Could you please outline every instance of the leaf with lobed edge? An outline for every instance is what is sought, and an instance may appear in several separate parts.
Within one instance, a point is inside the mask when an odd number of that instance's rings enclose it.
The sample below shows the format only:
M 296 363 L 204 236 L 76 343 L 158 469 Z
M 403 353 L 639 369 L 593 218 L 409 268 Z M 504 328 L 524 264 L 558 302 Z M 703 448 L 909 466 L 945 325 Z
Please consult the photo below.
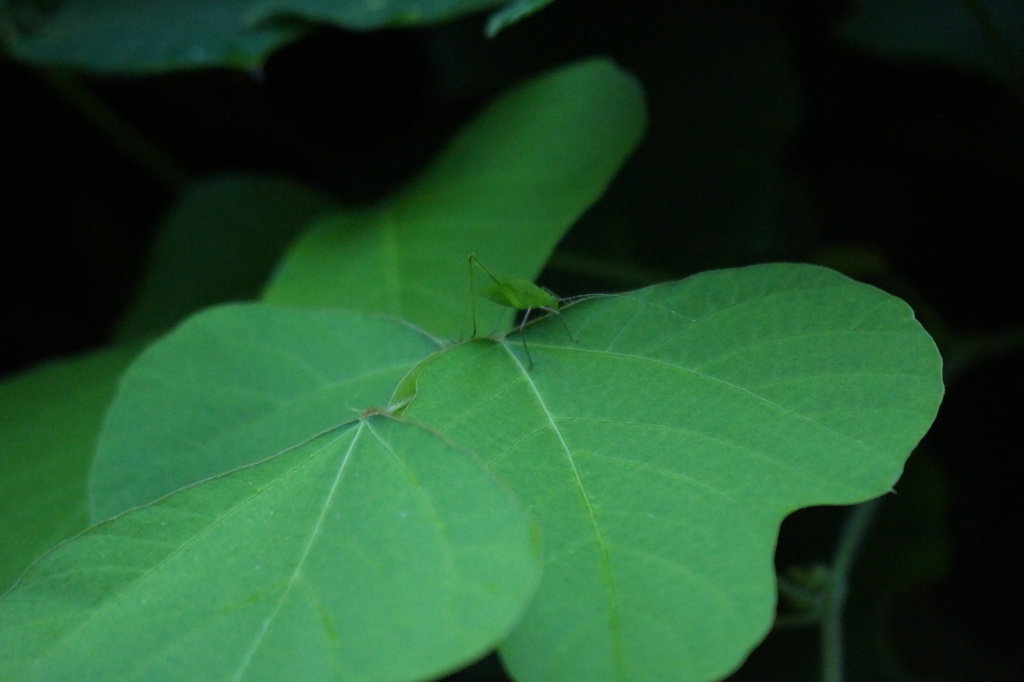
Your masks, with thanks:
M 907 456 L 932 422 L 943 393 L 940 356 L 907 304 L 877 289 L 816 266 L 777 264 L 711 272 L 622 295 L 598 296 L 563 307 L 563 316 L 579 341 L 573 344 L 556 320 L 543 319 L 526 327 L 535 366 L 530 371 L 518 336 L 470 341 L 432 358 L 405 379 L 392 403 L 406 402 L 403 417 L 425 424 L 477 453 L 535 514 L 545 535 L 545 568 L 540 590 L 525 619 L 499 651 L 510 672 L 519 682 L 618 680 L 706 680 L 719 678 L 738 666 L 772 625 L 775 603 L 774 548 L 779 524 L 788 513 L 808 505 L 857 503 L 888 492 L 899 476 Z

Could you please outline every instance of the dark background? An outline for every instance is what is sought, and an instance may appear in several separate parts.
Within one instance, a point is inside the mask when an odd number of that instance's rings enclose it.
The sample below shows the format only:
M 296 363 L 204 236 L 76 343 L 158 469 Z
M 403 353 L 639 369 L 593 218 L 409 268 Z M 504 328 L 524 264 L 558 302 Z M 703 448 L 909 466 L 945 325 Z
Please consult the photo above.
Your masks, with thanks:
M 939 344 L 947 363 L 947 395 L 938 420 L 883 509 L 854 576 L 848 619 L 850 679 L 1024 680 L 1019 503 L 1024 314 L 1019 235 L 1024 222 L 1024 77 L 1014 85 L 964 66 L 927 59 L 897 60 L 859 50 L 835 33 L 854 3 L 804 0 L 636 3 L 560 0 L 493 40 L 484 39 L 480 15 L 435 28 L 357 34 L 324 28 L 277 52 L 259 72 L 209 71 L 127 78 L 53 74 L 0 59 L 0 288 L 3 308 L 2 375 L 105 344 L 141 277 L 154 231 L 186 181 L 225 171 L 271 172 L 306 182 L 349 204 L 373 201 L 410 178 L 481 105 L 508 84 L 575 58 L 607 54 L 635 74 L 647 89 L 651 122 L 646 139 L 604 199 L 570 233 L 543 279 L 563 295 L 677 278 L 712 268 L 781 260 L 825 263 L 908 299 Z M 817 642 L 814 629 L 779 629 L 735 678 L 816 680 Z M 842 509 L 801 511 L 784 525 L 778 558 L 780 570 L 828 559 L 847 513 Z M 127 151 L 83 111 L 81 92 L 107 107 L 173 162 L 160 173 Z M 490 660 L 458 679 L 488 679 L 499 672 Z

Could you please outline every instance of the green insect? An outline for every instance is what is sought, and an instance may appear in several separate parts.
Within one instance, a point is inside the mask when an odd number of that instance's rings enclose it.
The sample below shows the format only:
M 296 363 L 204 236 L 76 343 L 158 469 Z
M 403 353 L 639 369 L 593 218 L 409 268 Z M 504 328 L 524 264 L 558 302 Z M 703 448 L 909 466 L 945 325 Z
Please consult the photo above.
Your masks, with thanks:
M 525 312 L 519 327 L 520 334 L 529 364 L 528 369 L 532 369 L 533 363 L 525 337 L 524 329 L 532 310 L 542 310 L 558 316 L 572 341 L 577 342 L 559 310 L 561 301 L 555 294 L 527 280 L 516 278 L 498 278 L 485 266 L 475 254 L 470 254 L 468 259 L 469 281 L 469 293 L 473 322 L 472 338 L 476 336 L 476 318 L 474 290 L 474 264 L 491 279 L 490 283 L 480 289 L 478 293 L 490 300 L 503 306 Z

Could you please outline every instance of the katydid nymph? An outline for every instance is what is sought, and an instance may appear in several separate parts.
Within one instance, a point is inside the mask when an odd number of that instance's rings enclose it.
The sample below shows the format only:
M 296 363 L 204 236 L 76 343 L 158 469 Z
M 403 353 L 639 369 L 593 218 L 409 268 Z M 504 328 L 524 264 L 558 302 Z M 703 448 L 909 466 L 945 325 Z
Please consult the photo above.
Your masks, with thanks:
M 485 266 L 475 254 L 470 254 L 468 259 L 469 281 L 469 292 L 473 325 L 472 339 L 476 337 L 476 318 L 474 288 L 474 264 L 491 279 L 490 283 L 480 289 L 478 293 L 490 300 L 503 306 L 524 312 L 523 318 L 519 326 L 519 331 L 529 364 L 528 369 L 532 369 L 533 365 L 532 357 L 526 342 L 524 329 L 532 311 L 541 310 L 558 316 L 572 341 L 577 342 L 560 312 L 560 300 L 555 294 L 527 280 L 516 278 L 498 278 Z

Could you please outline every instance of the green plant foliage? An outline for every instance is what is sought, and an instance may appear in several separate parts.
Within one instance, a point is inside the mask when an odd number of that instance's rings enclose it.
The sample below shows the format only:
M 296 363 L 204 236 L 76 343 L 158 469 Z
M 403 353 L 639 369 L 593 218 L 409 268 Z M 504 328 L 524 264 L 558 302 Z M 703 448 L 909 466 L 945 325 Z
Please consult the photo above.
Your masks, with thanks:
M 526 326 L 535 366 L 530 370 L 519 335 L 470 341 L 429 355 L 399 383 L 388 410 L 477 454 L 539 520 L 544 540 L 544 571 L 538 595 L 499 651 L 518 682 L 557 680 L 708 680 L 733 670 L 762 638 L 774 619 L 773 549 L 781 518 L 802 506 L 859 502 L 890 491 L 909 453 L 933 419 L 942 393 L 940 357 L 906 304 L 882 292 L 817 266 L 770 265 L 715 272 L 626 294 L 593 296 L 562 308 L 577 341 L 569 340 L 557 320 L 547 319 Z M 401 325 L 341 311 L 302 311 L 252 305 L 218 309 L 192 319 L 141 357 L 128 373 L 111 412 L 97 464 L 94 501 L 119 500 L 103 513 L 146 502 L 161 492 L 273 455 L 357 407 L 353 394 L 317 377 L 363 375 L 340 367 L 391 342 Z M 427 355 L 436 347 L 412 331 L 409 352 Z M 381 405 L 383 382 L 374 381 L 364 406 Z M 150 482 L 119 479 L 128 470 L 149 472 Z M 418 559 L 421 553 L 397 544 L 391 551 Z M 293 427 L 307 413 L 323 420 Z M 307 496 L 297 494 L 292 504 L 303 509 Z M 392 650 L 381 647 L 375 657 L 388 658 Z M 351 347 L 331 353 L 345 338 Z
M 645 123 L 642 91 L 633 78 L 606 60 L 592 60 L 563 68 L 512 90 L 489 107 L 451 143 L 436 163 L 397 196 L 369 210 L 340 212 L 317 225 L 291 249 L 264 295 L 269 302 L 318 307 L 328 306 L 387 313 L 409 320 L 435 335 L 451 337 L 469 333 L 464 298 L 453 293 L 465 290 L 465 259 L 473 250 L 494 270 L 531 279 L 537 275 L 562 236 L 579 216 L 596 201 L 639 140 Z M 484 303 L 480 313 L 482 320 L 510 319 L 497 304 Z
M 113 350 L 48 364 L 0 383 L 0 549 L 0 594 L 6 589 L 31 561 L 58 542 L 87 526 L 86 477 L 105 410 L 114 393 L 118 377 L 134 355 L 133 350 Z
M 247 20 L 257 22 L 292 17 L 333 24 L 347 28 L 365 30 L 394 26 L 408 26 L 440 22 L 501 4 L 502 0 L 378 0 L 372 3 L 361 0 L 253 0 L 252 5 L 246 16 Z
M 144 73 L 214 67 L 254 68 L 262 64 L 273 50 L 302 36 L 313 22 L 330 23 L 348 29 L 365 30 L 436 23 L 501 4 L 501 0 L 289 0 L 141 0 L 107 0 L 99 4 L 90 0 L 60 0 L 50 3 L 38 3 L 31 0 L 12 0 L 9 7 L 0 5 L 0 25 L 10 53 L 20 60 L 42 65 L 75 67 L 95 72 L 116 73 Z M 515 18 L 505 17 L 501 23 L 509 23 L 524 13 L 518 12 Z
M 154 334 L 208 303 L 252 294 L 272 268 L 263 303 L 224 305 L 195 313 L 143 352 L 125 372 L 103 423 L 87 483 L 91 528 L 38 560 L 0 601 L 1 679 L 424 680 L 449 672 L 497 647 L 516 682 L 710 680 L 735 670 L 773 624 L 776 591 L 773 554 L 780 521 L 802 506 L 857 503 L 888 492 L 935 415 L 942 393 L 940 356 L 906 303 L 819 266 L 769 265 L 718 271 L 626 294 L 597 295 L 563 304 L 531 283 L 566 230 L 595 202 L 639 141 L 645 122 L 643 95 L 635 81 L 607 60 L 593 60 L 561 69 L 508 92 L 459 135 L 428 170 L 393 197 L 369 209 L 333 211 L 306 230 L 275 268 L 273 252 L 330 204 L 314 192 L 278 180 L 223 177 L 193 188 L 169 219 L 148 283 L 122 330 L 124 339 Z M 0 444 L 20 453 L 0 473 L 5 489 L 42 490 L 30 503 L 0 507 L 15 536 L 40 519 L 42 531 L 4 564 L 8 583 L 45 547 L 82 528 L 84 464 L 125 354 L 0 392 L 11 405 L 44 403 L 63 379 L 87 389 L 27 419 L 12 407 Z M 500 306 L 559 308 L 564 319 L 543 318 L 509 333 L 447 345 L 440 339 L 466 336 L 474 306 L 487 330 L 491 317 L 513 323 Z M 465 297 L 474 252 L 495 271 L 484 301 Z M 67 418 L 60 440 L 24 445 L 33 429 Z M 69 474 L 39 483 L 35 463 L 66 462 Z M 50 500 L 61 483 L 72 489 L 63 506 Z M 196 248 L 206 238 L 220 249 Z
M 257 304 L 234 304 L 207 310 L 193 317 L 144 352 L 127 371 L 100 437 L 89 487 L 94 522 L 134 506 L 147 503 L 184 486 L 270 456 L 350 419 L 364 409 L 385 405 L 395 384 L 416 362 L 439 347 L 436 341 L 396 320 L 343 311 L 304 311 Z
M 59 0 L 53 3 L 36 3 L 29 0 L 13 0 L 12 15 L 14 19 L 7 46 L 11 54 L 22 61 L 48 66 L 70 66 L 101 73 L 141 73 L 222 66 L 249 69 L 258 66 L 274 49 L 302 35 L 303 29 L 297 24 L 270 22 L 252 24 L 243 19 L 256 0 L 141 0 L 110 0 L 100 3 L 89 0 Z
M 411 401 L 403 414 L 476 451 L 540 520 L 546 544 L 543 585 L 522 624 L 500 649 L 507 667 L 519 682 L 590 680 L 703 680 L 717 678 L 737 666 L 773 623 L 775 595 L 772 549 L 782 517 L 802 506 L 859 502 L 887 492 L 898 478 L 907 455 L 932 422 L 942 395 L 940 358 L 932 342 L 902 301 L 826 269 L 795 265 L 769 265 L 713 272 L 621 296 L 602 296 L 569 306 L 563 312 L 579 343 L 567 339 L 560 325 L 551 319 L 526 327 L 535 367 L 529 372 L 518 337 L 464 343 L 428 361 L 399 389 L 395 402 Z
M 902 0 L 896 3 L 889 0 L 866 0 L 857 4 L 856 10 L 842 29 L 843 36 L 855 45 L 881 55 L 922 60 L 933 60 L 969 68 L 1004 81 L 1020 89 L 1024 86 L 1024 4 L 1016 0 Z
M 487 21 L 486 32 L 489 37 L 493 37 L 502 30 L 547 6 L 553 0 L 510 0 L 505 6 L 495 11 Z
M 118 331 L 119 338 L 142 338 L 165 331 L 189 314 L 209 305 L 232 300 L 249 299 L 257 296 L 285 246 L 298 234 L 300 229 L 333 205 L 326 197 L 296 182 L 270 177 L 246 175 L 221 175 L 196 183 L 184 192 L 163 222 L 144 280 Z
M 426 430 L 385 417 L 370 417 L 333 430 L 269 460 L 188 489 L 97 526 L 46 556 L 0 601 L 0 679 L 53 681 L 58 679 L 125 680 L 425 680 L 471 661 L 497 644 L 516 622 L 537 581 L 538 538 L 519 505 L 472 457 Z

